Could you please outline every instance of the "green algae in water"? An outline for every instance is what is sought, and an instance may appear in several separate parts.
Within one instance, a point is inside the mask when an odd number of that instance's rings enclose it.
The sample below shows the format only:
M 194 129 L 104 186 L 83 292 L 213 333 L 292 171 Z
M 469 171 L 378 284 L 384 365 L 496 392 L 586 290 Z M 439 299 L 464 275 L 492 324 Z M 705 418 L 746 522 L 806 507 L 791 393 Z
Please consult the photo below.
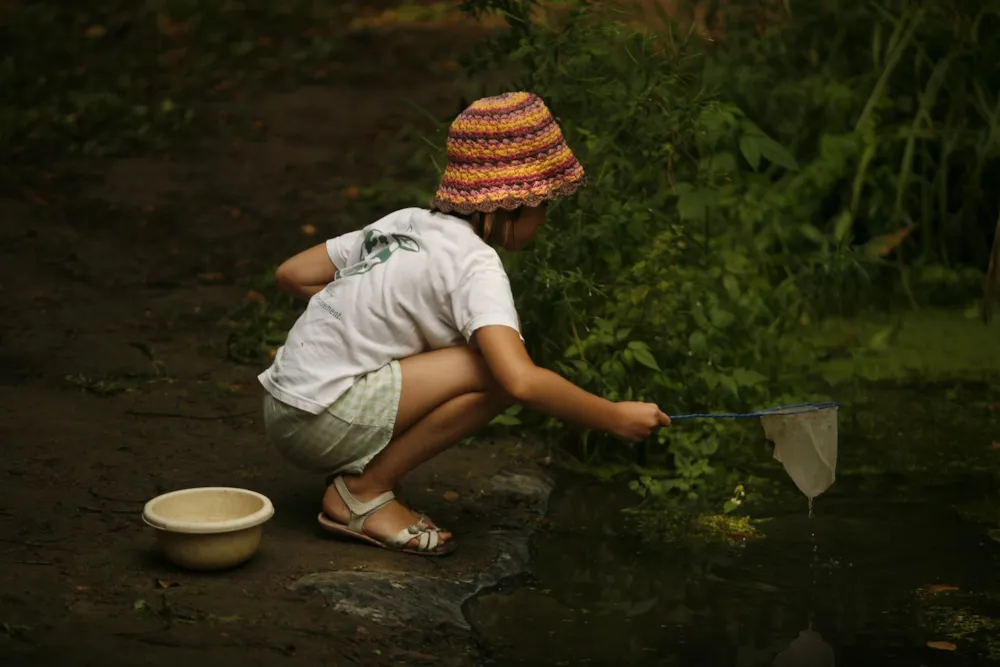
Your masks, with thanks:
M 946 639 L 958 645 L 959 650 L 973 651 L 992 661 L 1000 661 L 1000 618 L 982 614 L 975 604 L 977 598 L 986 597 L 985 602 L 997 603 L 993 595 L 981 596 L 956 592 L 933 592 L 924 587 L 914 592 L 923 626 L 934 640 Z

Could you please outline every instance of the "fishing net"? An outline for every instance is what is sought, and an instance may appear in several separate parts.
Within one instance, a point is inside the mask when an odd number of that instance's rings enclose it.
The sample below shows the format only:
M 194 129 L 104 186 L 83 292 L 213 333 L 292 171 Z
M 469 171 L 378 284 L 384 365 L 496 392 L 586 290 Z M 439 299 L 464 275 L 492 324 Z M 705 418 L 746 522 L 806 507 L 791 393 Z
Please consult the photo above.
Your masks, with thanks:
M 694 414 L 673 416 L 671 420 L 703 419 L 760 418 L 767 439 L 774 443 L 773 457 L 782 464 L 785 470 L 802 493 L 811 499 L 825 492 L 835 482 L 838 445 L 838 403 L 809 403 L 796 405 L 783 406 L 746 414 Z
M 774 443 L 773 457 L 782 464 L 786 472 L 804 495 L 812 499 L 824 492 L 835 482 L 838 447 L 838 406 L 834 404 L 821 404 L 776 408 L 760 413 L 761 422 L 767 439 Z

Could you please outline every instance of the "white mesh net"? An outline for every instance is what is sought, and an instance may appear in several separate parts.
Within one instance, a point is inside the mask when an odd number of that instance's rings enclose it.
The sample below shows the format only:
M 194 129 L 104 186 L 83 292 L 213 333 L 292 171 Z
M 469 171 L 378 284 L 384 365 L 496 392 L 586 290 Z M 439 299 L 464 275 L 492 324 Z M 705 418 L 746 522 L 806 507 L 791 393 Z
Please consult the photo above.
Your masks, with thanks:
M 825 492 L 835 482 L 838 445 L 838 411 L 835 406 L 805 411 L 793 408 L 776 410 L 762 416 L 761 420 L 767 439 L 775 444 L 773 457 L 781 463 L 798 488 L 811 499 Z

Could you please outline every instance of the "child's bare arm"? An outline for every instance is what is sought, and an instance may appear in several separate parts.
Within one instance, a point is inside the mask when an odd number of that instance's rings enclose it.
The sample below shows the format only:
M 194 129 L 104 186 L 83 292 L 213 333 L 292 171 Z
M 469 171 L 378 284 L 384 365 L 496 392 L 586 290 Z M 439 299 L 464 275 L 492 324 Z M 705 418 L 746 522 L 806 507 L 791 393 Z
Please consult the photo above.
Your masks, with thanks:
M 338 268 L 331 260 L 324 243 L 320 243 L 290 258 L 280 265 L 276 272 L 276 280 L 279 287 L 283 291 L 299 298 L 308 299 L 313 295 L 321 290 L 334 280 Z

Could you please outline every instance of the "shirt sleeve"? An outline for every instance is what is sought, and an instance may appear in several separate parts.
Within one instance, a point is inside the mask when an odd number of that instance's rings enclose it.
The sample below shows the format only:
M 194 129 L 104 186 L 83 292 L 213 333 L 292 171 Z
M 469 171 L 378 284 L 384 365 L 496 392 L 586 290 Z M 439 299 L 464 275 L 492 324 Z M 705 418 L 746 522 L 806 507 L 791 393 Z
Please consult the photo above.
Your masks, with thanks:
M 363 235 L 363 230 L 356 230 L 330 239 L 326 241 L 326 247 L 329 257 L 338 270 L 342 270 L 356 262 L 358 258 L 352 256 L 352 252 Z
M 456 327 L 470 344 L 476 330 L 486 326 L 498 325 L 507 326 L 521 334 L 519 317 L 515 305 L 508 277 L 498 256 L 480 257 L 471 262 L 463 273 L 460 283 L 451 293 L 450 305 Z

